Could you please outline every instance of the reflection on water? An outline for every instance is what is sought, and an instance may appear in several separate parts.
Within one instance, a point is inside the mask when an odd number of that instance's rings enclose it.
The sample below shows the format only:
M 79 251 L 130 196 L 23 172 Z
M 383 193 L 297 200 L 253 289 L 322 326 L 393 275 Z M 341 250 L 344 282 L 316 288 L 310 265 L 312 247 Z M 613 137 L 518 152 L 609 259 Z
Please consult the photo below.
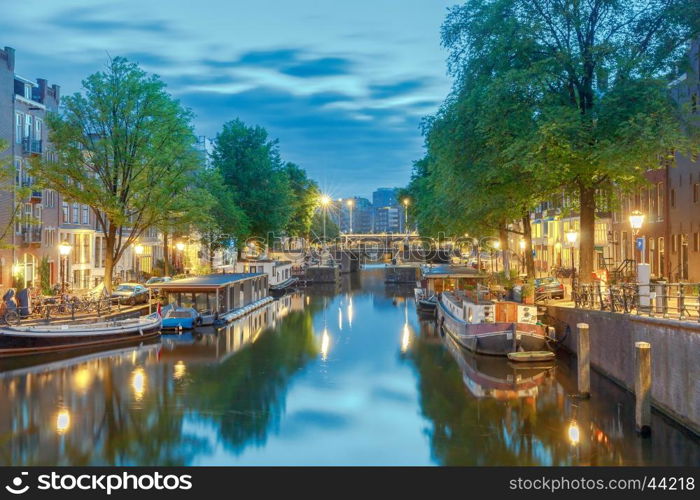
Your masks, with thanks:
M 385 287 L 380 269 L 344 277 L 340 285 L 320 286 L 281 299 L 222 329 L 163 336 L 159 342 L 102 352 L 36 357 L 0 361 L 0 464 L 96 464 L 484 464 L 697 464 L 700 460 L 699 442 L 655 414 L 652 439 L 642 440 L 633 431 L 633 398 L 593 373 L 593 398 L 587 402 L 570 396 L 576 389 L 568 359 L 552 364 L 519 366 L 502 359 L 476 356 L 436 334 L 433 323 L 417 319 L 410 287 Z

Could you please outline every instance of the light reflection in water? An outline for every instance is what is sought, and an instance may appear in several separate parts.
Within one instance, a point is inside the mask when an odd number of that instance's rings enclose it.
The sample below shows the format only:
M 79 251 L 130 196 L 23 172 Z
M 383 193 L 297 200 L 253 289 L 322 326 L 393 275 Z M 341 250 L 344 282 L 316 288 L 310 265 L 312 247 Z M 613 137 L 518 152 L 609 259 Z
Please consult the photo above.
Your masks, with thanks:
M 68 409 L 63 408 L 58 411 L 56 418 L 56 431 L 60 434 L 65 434 L 70 427 L 70 413 Z
M 146 375 L 144 369 L 138 366 L 132 373 L 131 384 L 136 401 L 139 401 L 143 398 L 145 390 L 145 383 Z
M 327 360 L 329 350 L 330 346 L 330 336 L 327 329 L 325 327 L 321 336 L 321 348 L 320 348 L 322 360 Z
M 652 441 L 639 441 L 634 431 L 633 399 L 616 386 L 596 377 L 596 400 L 577 402 L 568 396 L 575 392 L 575 372 L 563 361 L 550 365 L 513 366 L 503 359 L 478 357 L 453 349 L 430 322 L 419 322 L 409 288 L 405 291 L 385 288 L 382 269 L 357 276 L 356 287 L 339 291 L 310 287 L 302 294 L 288 295 L 221 329 L 210 329 L 165 336 L 157 343 L 59 359 L 29 360 L 23 365 L 0 361 L 0 435 L 4 437 L 0 465 L 40 465 L 113 464 L 117 465 L 346 464 L 468 465 L 689 464 L 700 463 L 700 445 L 656 415 Z M 325 322 L 324 304 L 332 316 L 342 306 L 343 336 Z M 653 445 L 653 454 L 645 451 L 644 442 Z
M 174 364 L 173 377 L 175 380 L 179 380 L 183 378 L 185 376 L 186 372 L 186 367 L 185 363 L 181 360 Z
M 568 435 L 569 441 L 573 446 L 577 446 L 580 441 L 580 430 L 578 424 L 575 420 L 572 420 L 569 425 L 568 430 Z

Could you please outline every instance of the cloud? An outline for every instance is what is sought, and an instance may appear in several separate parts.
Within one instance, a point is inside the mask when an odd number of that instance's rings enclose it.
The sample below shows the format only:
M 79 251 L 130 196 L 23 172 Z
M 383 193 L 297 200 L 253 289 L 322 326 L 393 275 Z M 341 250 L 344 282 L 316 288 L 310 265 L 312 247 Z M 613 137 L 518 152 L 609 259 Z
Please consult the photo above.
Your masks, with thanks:
M 411 92 L 424 89 L 428 84 L 428 79 L 413 79 L 409 80 L 405 80 L 395 83 L 370 85 L 370 90 L 373 98 L 382 98 L 393 97 L 399 95 L 404 95 Z
M 75 30 L 89 32 L 115 32 L 132 31 L 155 32 L 163 34 L 171 32 L 171 28 L 168 23 L 160 20 L 129 20 L 115 16 L 103 17 L 106 10 L 92 7 L 79 7 L 62 11 L 52 16 L 48 20 L 49 24 L 53 26 L 70 30 Z
M 282 69 L 282 73 L 293 76 L 305 78 L 344 75 L 351 73 L 352 68 L 352 64 L 349 59 L 337 57 L 325 57 L 306 61 Z

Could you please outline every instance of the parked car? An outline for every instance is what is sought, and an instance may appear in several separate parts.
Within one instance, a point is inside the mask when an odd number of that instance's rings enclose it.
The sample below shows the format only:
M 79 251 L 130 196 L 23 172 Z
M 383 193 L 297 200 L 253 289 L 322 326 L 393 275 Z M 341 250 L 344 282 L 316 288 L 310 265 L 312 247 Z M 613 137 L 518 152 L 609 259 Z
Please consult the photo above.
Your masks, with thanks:
M 535 294 L 537 298 L 542 297 L 550 297 L 556 299 L 564 299 L 565 290 L 564 286 L 556 277 L 544 277 L 542 278 L 536 278 L 534 282 L 535 286 Z
M 148 285 L 152 285 L 160 283 L 165 283 L 173 280 L 172 279 L 172 278 L 168 276 L 163 276 L 165 277 L 152 277 L 147 280 L 145 284 Z M 156 287 L 151 287 L 152 290 L 154 294 L 158 294 L 160 290 Z
M 134 305 L 138 303 L 148 303 L 149 297 L 149 291 L 145 286 L 137 283 L 122 283 L 115 288 L 112 293 L 112 297 L 118 300 L 122 304 Z

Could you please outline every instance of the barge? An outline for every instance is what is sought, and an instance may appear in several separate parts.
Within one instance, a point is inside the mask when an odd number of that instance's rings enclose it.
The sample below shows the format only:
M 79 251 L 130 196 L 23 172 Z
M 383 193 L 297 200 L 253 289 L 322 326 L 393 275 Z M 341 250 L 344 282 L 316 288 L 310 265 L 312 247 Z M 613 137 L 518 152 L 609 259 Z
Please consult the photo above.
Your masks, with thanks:
M 267 303 L 272 300 L 268 293 L 268 275 L 263 273 L 222 273 L 179 279 L 156 284 L 166 304 L 162 309 L 173 311 L 172 315 L 166 312 L 166 327 L 174 329 L 181 329 L 232 321 L 244 314 Z M 181 320 L 182 324 L 177 323 Z

